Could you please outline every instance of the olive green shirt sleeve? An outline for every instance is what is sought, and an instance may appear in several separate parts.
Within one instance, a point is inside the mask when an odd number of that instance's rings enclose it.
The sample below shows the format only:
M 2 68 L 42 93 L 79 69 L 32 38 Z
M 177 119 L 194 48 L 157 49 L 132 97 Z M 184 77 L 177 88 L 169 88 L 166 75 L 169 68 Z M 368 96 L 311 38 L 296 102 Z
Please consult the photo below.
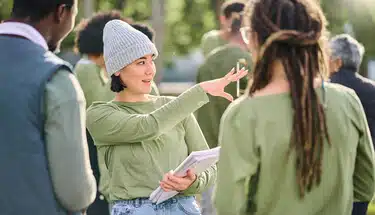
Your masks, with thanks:
M 185 133 L 185 140 L 187 144 L 189 154 L 194 151 L 198 151 L 210 149 L 209 148 L 202 132 L 198 124 L 198 123 L 193 114 L 192 114 L 184 121 Z M 215 164 L 208 169 L 197 176 L 197 178 L 193 184 L 187 189 L 182 193 L 189 195 L 193 195 L 198 193 L 202 193 L 205 189 L 214 183 L 216 179 L 216 175 L 217 169 Z
M 354 196 L 354 201 L 362 202 L 366 202 L 371 201 L 374 195 L 375 189 L 375 164 L 374 149 L 367 121 L 363 107 L 357 95 L 352 90 L 352 93 L 349 93 L 352 102 L 350 104 L 357 114 L 357 123 L 358 121 L 357 127 L 360 133 L 357 149 L 356 159 L 353 178 Z
M 176 98 L 149 114 L 132 114 L 119 110 L 107 103 L 103 104 L 92 105 L 87 112 L 87 127 L 92 135 L 97 145 L 116 145 L 126 143 L 133 143 L 153 139 L 159 136 L 182 121 L 190 114 L 208 102 L 208 97 L 202 88 L 198 84 L 180 95 Z
M 91 169 L 85 131 L 85 100 L 81 89 L 77 80 L 73 74 L 65 70 L 59 70 L 46 85 L 45 96 L 45 136 L 49 168 L 56 197 L 60 204 L 67 210 L 72 212 L 81 210 L 86 208 L 94 201 L 96 194 L 96 182 Z
M 255 121 L 247 111 L 247 113 L 241 112 L 241 108 L 235 100 L 234 104 L 229 106 L 227 111 L 224 114 L 220 125 L 219 144 L 221 147 L 220 158 L 218 164 L 218 175 L 214 197 L 214 203 L 215 203 L 218 215 L 230 215 L 247 214 L 243 212 L 247 209 L 248 189 L 249 181 L 257 172 L 260 160 L 260 155 L 255 143 Z M 238 102 L 241 98 L 237 100 Z

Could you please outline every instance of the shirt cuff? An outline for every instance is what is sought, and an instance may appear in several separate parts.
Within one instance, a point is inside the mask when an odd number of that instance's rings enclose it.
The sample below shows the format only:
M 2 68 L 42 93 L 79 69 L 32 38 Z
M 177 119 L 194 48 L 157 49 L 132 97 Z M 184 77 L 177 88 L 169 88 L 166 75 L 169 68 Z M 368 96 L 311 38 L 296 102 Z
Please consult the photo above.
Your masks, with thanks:
M 199 184 L 200 179 L 199 181 L 200 177 L 198 176 L 197 176 L 195 181 L 185 190 L 181 192 L 181 193 L 185 195 L 189 195 L 196 194 L 197 190 L 198 190 L 200 182 Z

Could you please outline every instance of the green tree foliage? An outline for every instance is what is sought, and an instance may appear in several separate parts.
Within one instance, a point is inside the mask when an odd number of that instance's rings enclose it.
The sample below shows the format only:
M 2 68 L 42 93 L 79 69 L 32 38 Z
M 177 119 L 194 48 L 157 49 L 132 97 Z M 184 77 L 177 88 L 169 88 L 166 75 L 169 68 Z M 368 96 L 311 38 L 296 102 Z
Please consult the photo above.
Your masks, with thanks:
M 165 6 L 166 16 L 165 21 L 166 29 L 164 41 L 164 53 L 165 59 L 169 59 L 173 55 L 182 55 L 199 46 L 203 34 L 208 31 L 218 27 L 218 17 L 220 6 L 224 0 L 165 0 Z M 320 0 L 324 11 L 329 22 L 329 29 L 332 35 L 345 32 L 343 27 L 345 23 L 350 23 L 353 27 L 355 37 L 366 47 L 366 55 L 362 72 L 365 73 L 366 61 L 375 57 L 375 44 L 372 39 L 375 34 L 375 0 L 360 0 L 356 1 L 348 0 Z M 96 11 L 103 10 L 120 9 L 126 17 L 130 17 L 134 20 L 149 23 L 152 14 L 151 7 L 151 0 L 93 0 Z M 0 20 L 8 18 L 10 14 L 12 4 L 12 0 L 0 0 Z M 66 39 L 63 44 L 63 48 L 69 49 L 73 46 L 74 40 L 74 33 L 71 33 Z M 80 2 L 80 11 L 77 19 L 77 23 L 83 16 L 82 0 Z
M 360 72 L 365 75 L 367 75 L 367 64 L 370 59 L 375 60 L 375 43 L 373 42 L 373 38 L 375 34 L 375 1 L 371 0 L 360 0 L 356 1 L 346 0 L 321 0 L 322 7 L 329 22 L 329 29 L 332 35 L 343 33 L 345 33 L 343 25 L 350 23 L 353 28 L 354 37 L 361 43 L 364 45 L 366 51 Z
M 198 47 L 200 43 L 202 37 L 204 33 L 212 29 L 216 28 L 215 11 L 211 9 L 208 1 L 204 0 L 197 0 L 193 1 L 189 0 L 184 1 L 168 0 L 167 7 L 166 11 L 167 11 L 166 25 L 167 25 L 167 38 L 168 43 L 165 44 L 165 52 L 170 53 L 176 52 L 179 54 L 185 54 L 194 47 Z
M 12 2 L 11 0 L 0 0 L 0 21 L 5 19 L 9 18 L 11 12 Z

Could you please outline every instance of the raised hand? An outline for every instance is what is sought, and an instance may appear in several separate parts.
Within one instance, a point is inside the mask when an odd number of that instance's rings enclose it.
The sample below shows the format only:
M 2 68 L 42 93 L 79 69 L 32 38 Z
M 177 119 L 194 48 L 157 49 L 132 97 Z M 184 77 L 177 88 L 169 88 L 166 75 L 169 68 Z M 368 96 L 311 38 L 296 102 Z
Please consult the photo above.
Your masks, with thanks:
M 235 73 L 235 69 L 233 68 L 230 72 L 223 77 L 221 78 L 203 82 L 200 83 L 200 85 L 206 93 L 207 93 L 213 96 L 219 96 L 228 99 L 229 101 L 233 101 L 233 96 L 228 93 L 225 92 L 224 89 L 229 83 L 238 81 L 240 79 L 247 75 L 248 71 L 243 68 L 237 73 Z

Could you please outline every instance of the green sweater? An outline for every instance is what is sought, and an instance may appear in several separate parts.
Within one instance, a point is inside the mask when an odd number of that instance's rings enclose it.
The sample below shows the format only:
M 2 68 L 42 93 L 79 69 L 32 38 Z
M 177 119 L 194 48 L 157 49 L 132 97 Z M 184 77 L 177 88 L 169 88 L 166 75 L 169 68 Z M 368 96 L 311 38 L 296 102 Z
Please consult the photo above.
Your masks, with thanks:
M 251 70 L 251 57 L 248 51 L 246 51 L 235 45 L 228 44 L 214 49 L 207 57 L 204 63 L 200 67 L 197 74 L 197 82 L 201 82 L 216 79 L 225 76 L 232 68 L 236 67 L 236 63 L 241 59 L 246 59 L 247 64 L 246 69 Z M 228 100 L 220 97 L 209 96 L 211 101 L 205 105 L 196 112 L 197 119 L 209 146 L 212 148 L 217 146 L 218 144 L 219 126 L 222 115 L 230 103 Z M 236 98 L 236 83 L 232 83 L 227 86 L 225 90 L 235 98 Z M 240 79 L 240 89 L 244 90 L 247 85 L 247 78 Z
M 87 111 L 87 126 L 98 149 L 99 162 L 104 162 L 110 176 L 109 185 L 109 201 L 123 200 L 149 196 L 153 190 L 157 188 L 164 174 L 176 168 L 192 151 L 205 150 L 208 146 L 195 118 L 191 113 L 209 101 L 201 86 L 197 85 L 174 99 L 168 97 L 152 96 L 149 102 L 117 102 L 113 101 L 105 103 L 101 102 L 94 103 Z M 197 177 L 197 179 L 182 195 L 190 195 L 199 193 L 206 187 L 213 183 L 216 177 L 216 166 L 213 166 Z
M 322 165 L 322 176 L 320 185 L 312 189 L 303 200 L 299 198 L 296 180 L 295 149 L 287 158 L 287 152 L 290 146 L 290 137 L 292 129 L 292 112 L 290 94 L 286 93 L 250 98 L 245 96 L 233 103 L 224 114 L 221 125 L 219 142 L 222 148 L 220 157 L 216 195 L 215 201 L 219 215 L 265 214 L 274 215 L 351 215 L 353 201 L 370 201 L 374 195 L 375 183 L 374 158 L 374 150 L 364 112 L 357 95 L 350 89 L 337 85 L 326 83 L 326 110 L 327 125 L 332 146 L 325 144 Z M 249 189 L 252 194 L 250 202 L 255 205 L 256 212 L 250 213 L 245 213 Z M 321 99 L 323 91 L 320 87 L 317 91 Z M 252 180 L 258 178 L 257 184 Z M 250 178 L 254 183 L 249 183 Z
M 202 38 L 201 44 L 201 48 L 204 56 L 206 57 L 210 52 L 216 48 L 226 44 L 229 43 L 220 36 L 220 31 L 218 30 L 213 30 L 204 34 Z
M 74 71 L 84 93 L 86 100 L 86 110 L 93 102 L 100 101 L 106 102 L 111 100 L 115 97 L 115 93 L 110 90 L 110 80 L 104 75 L 104 71 L 98 66 L 91 61 L 83 57 L 77 64 Z M 103 161 L 102 162 L 99 157 L 98 163 L 100 174 L 99 187 L 99 191 L 108 199 L 109 185 L 109 177 Z M 152 95 L 159 95 L 159 92 L 154 82 L 152 82 Z

